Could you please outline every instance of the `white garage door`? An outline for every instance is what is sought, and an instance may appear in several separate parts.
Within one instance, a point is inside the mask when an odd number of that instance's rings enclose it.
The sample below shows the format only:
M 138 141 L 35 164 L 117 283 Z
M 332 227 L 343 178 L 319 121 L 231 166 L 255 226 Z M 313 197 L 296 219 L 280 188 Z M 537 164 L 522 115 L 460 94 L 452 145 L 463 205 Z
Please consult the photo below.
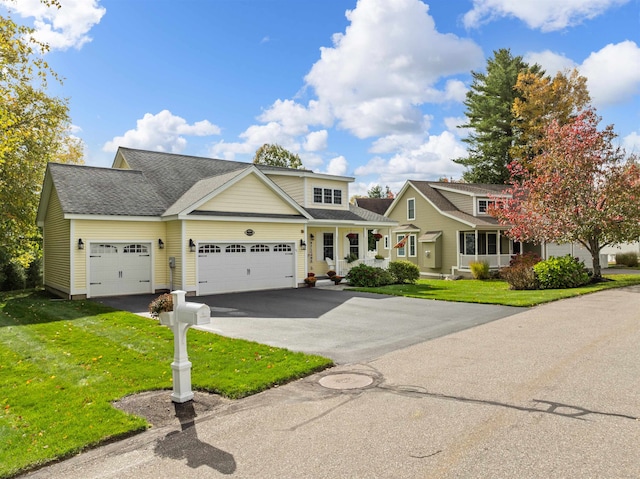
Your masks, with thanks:
M 200 243 L 198 249 L 198 295 L 214 294 L 218 293 L 283 288 L 295 287 L 294 265 L 294 249 L 293 244 L 285 243 L 257 243 L 253 244 L 241 243 Z
M 151 243 L 90 243 L 89 297 L 135 294 L 151 293 Z

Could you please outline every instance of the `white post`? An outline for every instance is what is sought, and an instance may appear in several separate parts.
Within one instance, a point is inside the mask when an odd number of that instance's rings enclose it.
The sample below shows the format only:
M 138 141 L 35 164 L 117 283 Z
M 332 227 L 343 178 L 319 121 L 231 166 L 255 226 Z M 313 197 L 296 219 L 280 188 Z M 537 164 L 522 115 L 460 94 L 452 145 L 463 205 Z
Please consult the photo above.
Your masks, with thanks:
M 191 368 L 192 364 L 188 359 L 187 351 L 186 334 L 190 324 L 178 321 L 176 316 L 171 327 L 174 334 L 174 360 L 171 365 L 173 381 L 173 392 L 171 396 L 173 402 L 178 403 L 183 403 L 192 400 L 194 395 L 191 389 Z M 178 305 L 185 303 L 185 299 L 186 291 L 172 291 L 174 313 L 177 309 Z

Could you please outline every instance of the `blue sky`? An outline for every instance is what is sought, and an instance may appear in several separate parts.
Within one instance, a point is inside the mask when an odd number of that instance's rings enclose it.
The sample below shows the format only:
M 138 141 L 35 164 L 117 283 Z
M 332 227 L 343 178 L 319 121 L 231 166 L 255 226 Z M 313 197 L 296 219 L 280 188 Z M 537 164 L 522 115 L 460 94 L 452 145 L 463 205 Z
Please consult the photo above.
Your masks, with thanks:
M 605 124 L 614 123 L 620 144 L 630 152 L 640 153 L 640 0 L 341 0 L 60 0 L 61 10 L 48 9 L 37 0 L 1 0 L 15 20 L 37 28 L 39 37 L 52 45 L 46 61 L 65 79 L 63 85 L 52 87 L 51 93 L 68 98 L 74 133 L 85 142 L 87 165 L 110 166 L 118 145 L 250 162 L 256 149 L 264 143 L 278 143 L 301 156 L 306 167 L 315 171 L 356 177 L 350 194 L 364 194 L 374 184 L 388 185 L 396 192 L 407 179 L 434 180 L 444 176 L 459 178 L 463 170 L 450 160 L 465 155 L 464 130 L 455 127 L 465 121 L 463 102 L 473 71 L 483 71 L 494 50 L 505 47 L 530 62 L 538 62 L 550 73 L 575 66 L 587 78 L 593 102 Z

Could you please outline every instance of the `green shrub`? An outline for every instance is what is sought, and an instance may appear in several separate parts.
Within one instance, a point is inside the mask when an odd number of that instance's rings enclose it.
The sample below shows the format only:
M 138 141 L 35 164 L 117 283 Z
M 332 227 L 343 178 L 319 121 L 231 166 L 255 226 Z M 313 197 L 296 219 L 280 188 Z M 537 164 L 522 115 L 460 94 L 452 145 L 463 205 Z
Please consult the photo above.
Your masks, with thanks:
M 541 289 L 560 289 L 577 287 L 589 283 L 590 277 L 584 263 L 575 258 L 570 255 L 559 257 L 552 257 L 544 261 L 537 263 L 533 268 Z
M 638 267 L 638 257 L 637 253 L 633 252 L 628 252 L 626 253 L 617 253 L 615 256 L 615 261 L 617 265 L 621 265 L 629 267 Z
M 32 261 L 28 267 L 25 272 L 26 276 L 26 288 L 39 288 L 43 285 L 42 268 L 42 258 L 37 258 Z
M 26 288 L 26 277 L 24 267 L 20 264 L 14 261 L 8 261 L 1 266 L 3 279 L 0 290 L 5 291 L 21 290 Z
M 394 279 L 394 283 L 409 283 L 413 284 L 420 278 L 420 272 L 418 266 L 406 260 L 397 260 L 389 263 L 389 268 L 388 270 Z
M 394 278 L 388 271 L 382 268 L 369 266 L 364 264 L 361 264 L 351 268 L 346 277 L 351 286 L 362 287 L 378 287 L 393 284 Z
M 489 279 L 490 275 L 490 270 L 489 263 L 485 261 L 478 262 L 474 261 L 469 264 L 472 275 L 474 279 L 482 280 Z
M 501 269 L 499 273 L 499 278 L 508 282 L 511 290 L 534 290 L 540 288 L 533 268 L 533 266 L 541 261 L 540 255 L 530 252 L 525 253 L 512 256 L 509 266 Z

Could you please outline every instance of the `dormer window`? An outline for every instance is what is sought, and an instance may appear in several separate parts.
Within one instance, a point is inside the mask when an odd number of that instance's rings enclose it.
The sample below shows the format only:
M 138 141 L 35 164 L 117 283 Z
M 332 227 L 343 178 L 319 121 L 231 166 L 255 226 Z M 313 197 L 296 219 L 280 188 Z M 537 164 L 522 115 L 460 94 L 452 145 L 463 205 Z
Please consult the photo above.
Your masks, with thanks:
M 313 187 L 313 199 L 314 203 L 333 204 L 342 205 L 342 190 L 338 189 L 325 188 Z
M 483 199 L 479 199 L 478 202 L 477 206 L 477 210 L 478 214 L 481 214 L 485 215 L 489 214 L 488 209 L 497 205 L 495 200 Z M 500 206 L 500 202 L 498 202 L 498 206 Z

